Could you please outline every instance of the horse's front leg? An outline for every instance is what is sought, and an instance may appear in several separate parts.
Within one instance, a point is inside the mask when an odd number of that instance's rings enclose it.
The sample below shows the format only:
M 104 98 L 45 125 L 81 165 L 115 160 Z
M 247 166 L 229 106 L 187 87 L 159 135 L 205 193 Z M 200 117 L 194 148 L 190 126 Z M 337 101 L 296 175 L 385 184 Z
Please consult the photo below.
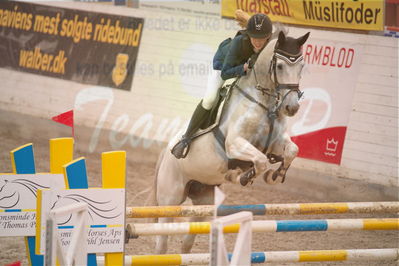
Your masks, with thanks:
M 233 138 L 227 138 L 225 146 L 226 148 L 226 153 L 229 158 L 242 160 L 245 161 L 252 161 L 254 165 L 254 168 L 252 168 L 242 174 L 237 176 L 235 180 L 230 180 L 236 183 L 240 182 L 244 186 L 250 182 L 258 176 L 264 174 L 267 168 L 267 157 L 255 147 L 248 141 L 241 136 Z
M 292 162 L 296 157 L 299 150 L 297 145 L 291 141 L 290 137 L 285 133 L 283 137 L 278 141 L 275 142 L 272 147 L 272 151 L 269 153 L 275 156 L 282 158 L 281 164 L 277 170 L 268 170 L 264 177 L 265 182 L 269 184 L 273 184 L 282 183 L 285 181 L 286 174 Z

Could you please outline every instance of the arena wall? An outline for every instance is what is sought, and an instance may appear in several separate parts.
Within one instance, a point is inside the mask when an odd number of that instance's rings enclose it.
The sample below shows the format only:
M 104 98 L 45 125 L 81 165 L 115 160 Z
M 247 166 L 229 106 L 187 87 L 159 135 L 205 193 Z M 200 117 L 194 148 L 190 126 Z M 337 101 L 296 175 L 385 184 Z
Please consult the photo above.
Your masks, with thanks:
M 98 151 L 99 143 L 105 142 L 113 149 L 124 149 L 128 151 L 132 149 L 159 150 L 171 136 L 184 128 L 193 110 L 203 95 L 211 60 L 216 49 L 221 40 L 234 35 L 237 29 L 235 22 L 230 20 L 138 9 L 86 3 L 71 3 L 53 2 L 45 4 L 97 12 L 145 18 L 144 27 L 131 90 L 127 91 L 89 85 L 0 68 L 1 91 L 0 109 L 46 119 L 71 109 L 75 110 L 76 138 L 79 139 L 79 127 L 91 128 L 85 148 L 90 152 Z M 325 41 L 340 40 L 362 46 L 363 55 L 355 90 L 341 165 L 330 164 L 312 160 L 298 158 L 294 161 L 293 168 L 308 170 L 331 176 L 353 179 L 381 185 L 398 187 L 398 39 L 368 35 L 289 27 L 290 35 L 299 36 L 311 30 L 311 36 Z

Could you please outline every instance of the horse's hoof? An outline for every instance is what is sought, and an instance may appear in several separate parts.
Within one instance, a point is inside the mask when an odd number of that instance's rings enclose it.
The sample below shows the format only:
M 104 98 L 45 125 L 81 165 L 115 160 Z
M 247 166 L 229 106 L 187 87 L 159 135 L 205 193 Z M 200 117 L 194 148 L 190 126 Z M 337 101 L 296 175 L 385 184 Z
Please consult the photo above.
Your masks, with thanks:
M 246 186 L 248 183 L 252 181 L 255 175 L 255 170 L 256 169 L 252 168 L 248 170 L 243 174 L 241 175 L 240 179 L 240 183 L 242 186 Z
M 132 229 L 130 225 L 128 224 L 125 229 L 125 244 L 128 244 L 129 242 L 130 237 L 132 234 Z
M 245 177 L 241 177 L 240 179 L 240 183 L 242 186 L 246 186 L 248 184 L 249 180 L 246 178 Z
M 275 185 L 275 184 L 282 183 L 284 181 L 284 177 L 280 175 L 279 175 L 278 171 L 275 171 L 271 169 L 269 169 L 263 176 L 264 181 L 268 184 Z

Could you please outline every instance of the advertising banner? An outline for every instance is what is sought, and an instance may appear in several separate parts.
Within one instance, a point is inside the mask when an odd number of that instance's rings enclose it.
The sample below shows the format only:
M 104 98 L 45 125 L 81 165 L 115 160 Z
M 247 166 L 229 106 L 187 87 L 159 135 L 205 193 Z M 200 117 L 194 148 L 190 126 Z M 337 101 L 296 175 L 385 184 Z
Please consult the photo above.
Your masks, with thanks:
M 87 203 L 88 207 L 88 230 L 87 234 L 88 249 L 88 253 L 99 253 L 122 252 L 124 247 L 125 219 L 125 189 L 96 189 L 42 190 L 39 194 L 38 211 L 37 215 L 40 220 L 37 225 L 39 230 L 39 246 L 40 254 L 44 254 L 46 246 L 46 221 L 50 211 L 62 207 L 79 202 Z M 72 232 L 77 221 L 74 214 L 70 214 L 56 218 L 59 237 L 63 248 L 68 249 L 72 236 Z
M 357 1 L 349 0 L 327 0 L 323 1 L 305 0 L 278 0 L 274 1 L 264 0 L 222 0 L 221 12 L 223 17 L 234 18 L 234 13 L 236 9 L 241 9 L 251 14 L 258 13 L 263 13 L 268 15 L 272 21 L 277 21 L 283 23 L 323 27 L 363 30 L 367 30 L 382 31 L 384 26 L 384 0 L 361 0 Z
M 215 17 L 220 17 L 220 0 L 167 0 L 169 1 L 161 0 L 137 0 L 138 4 L 130 4 L 130 6 L 137 7 L 141 9 L 145 9 L 164 12 L 175 12 L 180 14 L 193 15 L 201 15 Z
M 299 112 L 293 117 L 289 119 L 291 127 L 289 132 L 293 140 L 299 147 L 299 157 L 318 160 L 336 164 L 340 164 L 341 160 L 345 137 L 352 107 L 353 97 L 357 81 L 363 51 L 362 46 L 351 43 L 336 41 L 324 41 L 312 38 L 303 46 L 303 53 L 306 66 L 300 84 L 300 89 L 304 91 L 304 95 Z
M 0 62 L 0 66 L 26 72 L 69 80 L 83 83 L 130 90 L 134 73 L 137 56 L 141 38 L 144 20 L 140 18 L 129 17 L 82 11 L 20 2 L 2 1 L 0 5 Z
M 64 178 L 62 174 L 26 174 L 20 175 L 0 174 L 0 236 L 34 236 L 36 232 L 36 202 L 38 189 L 61 189 L 65 187 Z

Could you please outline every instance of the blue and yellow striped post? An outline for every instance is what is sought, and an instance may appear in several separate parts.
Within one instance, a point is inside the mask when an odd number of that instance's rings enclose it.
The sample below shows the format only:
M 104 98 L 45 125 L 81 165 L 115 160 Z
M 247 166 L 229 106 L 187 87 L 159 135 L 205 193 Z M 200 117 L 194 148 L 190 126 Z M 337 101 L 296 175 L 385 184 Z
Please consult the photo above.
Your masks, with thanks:
M 63 166 L 64 176 L 66 180 L 65 181 L 66 185 L 68 189 L 87 189 L 88 187 L 88 181 L 86 167 L 85 158 L 81 157 Z M 88 258 L 87 265 L 90 266 L 97 266 L 96 255 L 97 254 L 88 254 Z
M 74 139 L 72 138 L 57 138 L 53 139 L 50 139 L 49 143 L 50 153 L 50 173 L 55 174 L 63 174 L 63 166 L 73 160 L 73 151 Z
M 113 151 L 111 152 L 106 152 L 102 153 L 102 188 L 125 188 L 126 184 L 126 151 Z M 108 266 L 120 265 L 124 265 L 124 253 L 109 253 L 105 255 L 105 265 Z M 126 217 L 123 218 L 126 219 Z
M 15 174 L 36 174 L 34 155 L 33 149 L 33 145 L 34 144 L 30 143 L 19 147 L 15 149 L 10 152 L 11 159 L 13 172 Z M 35 254 L 35 236 L 28 236 L 30 237 L 25 237 L 25 241 L 26 245 L 28 261 L 30 262 L 30 265 L 39 266 L 44 265 L 44 256 Z
M 50 166 L 50 174 L 63 174 L 63 165 L 73 160 L 73 152 L 74 138 L 57 138 L 49 140 Z M 36 235 L 40 234 L 41 215 L 37 214 L 36 221 L 39 226 L 36 227 Z M 40 239 L 36 237 L 36 247 L 40 247 Z M 41 193 L 38 193 L 38 199 L 37 203 L 41 201 Z M 37 249 L 35 253 L 40 253 Z

